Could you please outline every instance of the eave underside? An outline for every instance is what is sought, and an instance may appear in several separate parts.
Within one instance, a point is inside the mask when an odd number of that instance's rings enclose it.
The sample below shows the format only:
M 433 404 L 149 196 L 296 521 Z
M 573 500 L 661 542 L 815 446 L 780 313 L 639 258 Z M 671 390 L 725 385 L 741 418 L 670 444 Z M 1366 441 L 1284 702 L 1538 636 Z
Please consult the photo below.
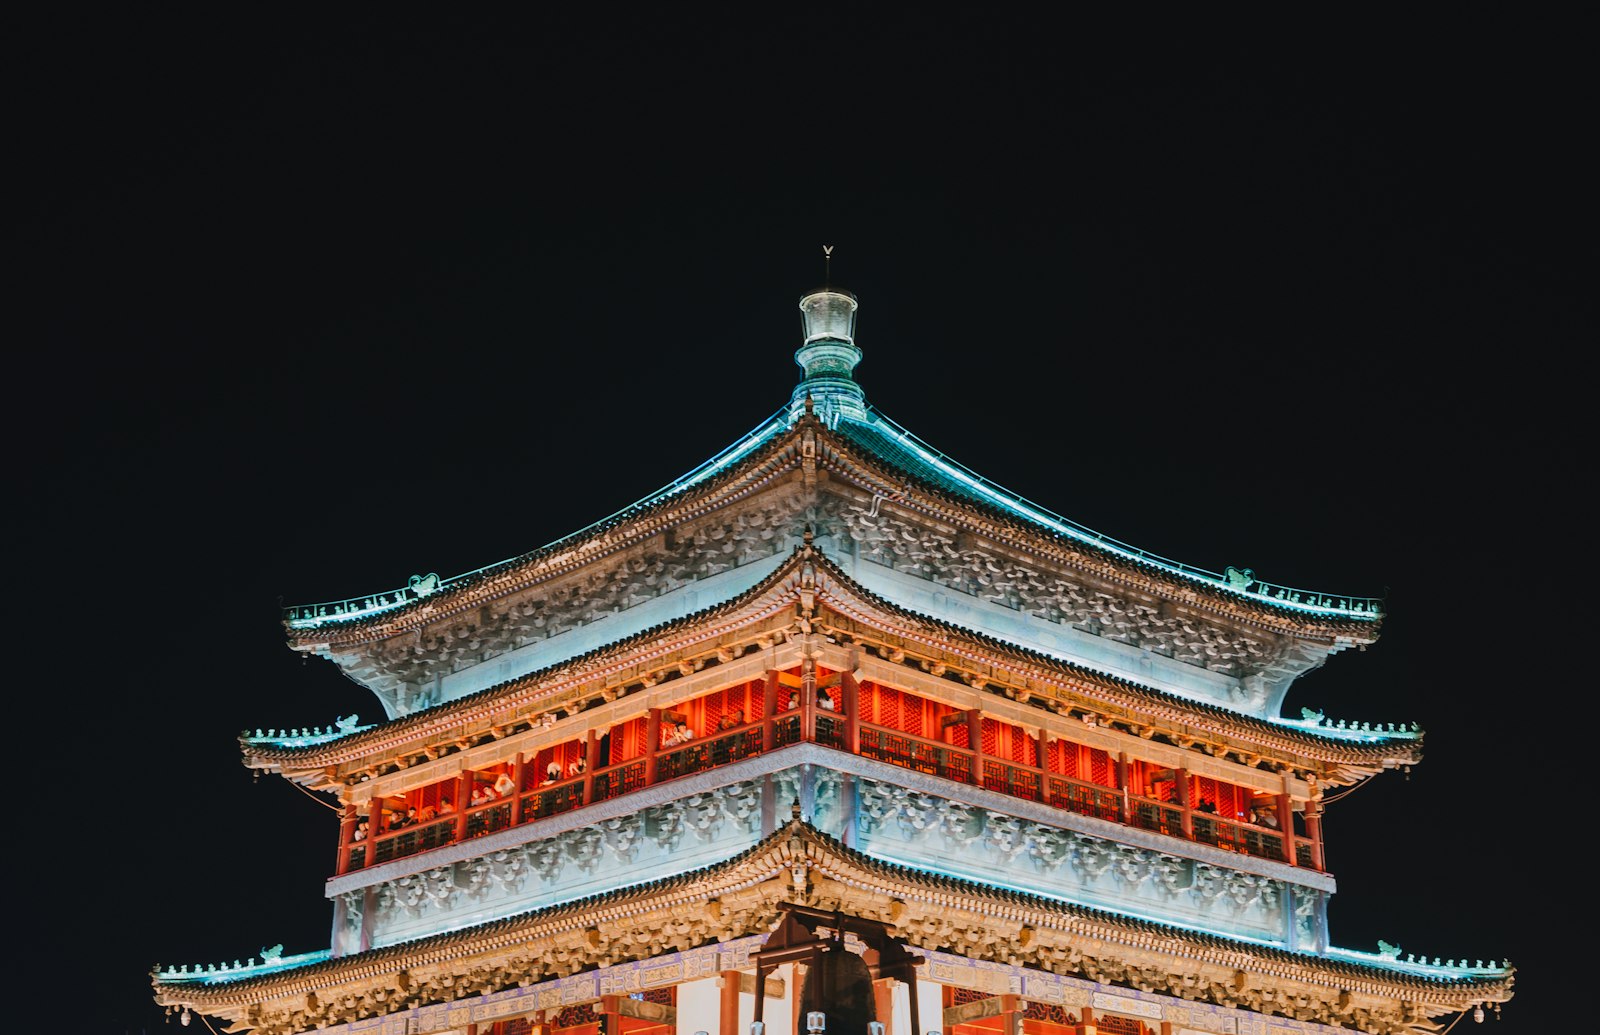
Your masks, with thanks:
M 1308 613 L 1234 593 L 1205 579 L 1182 578 L 1157 565 L 1060 534 L 946 489 L 873 453 L 808 417 L 738 462 L 691 488 L 653 496 L 584 532 L 452 581 L 432 594 L 373 616 L 331 622 L 312 628 L 287 627 L 289 642 L 295 649 L 324 651 L 377 643 L 463 615 L 562 576 L 741 499 L 788 477 L 798 477 L 811 489 L 821 472 L 870 496 L 893 501 L 884 506 L 920 513 L 1061 567 L 1161 599 L 1179 602 L 1219 618 L 1316 643 L 1368 643 L 1376 640 L 1379 621 Z
M 284 1035 L 564 978 L 588 970 L 768 933 L 778 920 L 780 903 L 796 903 L 888 924 L 895 937 L 915 947 L 1237 1009 L 1387 1034 L 1431 1031 L 1436 1017 L 1511 998 L 1513 971 L 1498 969 L 1465 979 L 1432 978 L 1271 949 L 897 867 L 862 856 L 796 820 L 739 858 L 689 874 L 408 944 L 357 954 L 277 975 L 212 985 L 155 981 L 157 1003 L 190 1008 L 221 1018 L 235 1030 Z
M 657 696 L 681 691 L 674 684 L 688 676 L 715 679 L 718 667 L 766 656 L 779 666 L 830 653 L 829 665 L 853 667 L 869 655 L 909 674 L 930 675 L 984 693 L 1055 712 L 1094 715 L 1101 724 L 1148 737 L 1160 731 L 1178 743 L 1200 743 L 1213 755 L 1234 754 L 1251 766 L 1268 756 L 1287 768 L 1313 771 L 1330 784 L 1354 783 L 1381 770 L 1420 762 L 1420 737 L 1365 741 L 1316 736 L 1105 675 L 901 609 L 863 589 L 812 547 L 805 547 L 763 582 L 736 599 L 603 648 L 549 670 L 533 673 L 468 697 L 327 744 L 283 749 L 246 744 L 246 765 L 287 775 L 312 786 L 327 786 L 331 769 L 347 776 L 359 769 L 423 760 L 532 727 L 542 715 L 562 711 L 586 726 L 607 721 L 607 714 L 638 710 L 643 705 L 622 700 L 645 690 Z

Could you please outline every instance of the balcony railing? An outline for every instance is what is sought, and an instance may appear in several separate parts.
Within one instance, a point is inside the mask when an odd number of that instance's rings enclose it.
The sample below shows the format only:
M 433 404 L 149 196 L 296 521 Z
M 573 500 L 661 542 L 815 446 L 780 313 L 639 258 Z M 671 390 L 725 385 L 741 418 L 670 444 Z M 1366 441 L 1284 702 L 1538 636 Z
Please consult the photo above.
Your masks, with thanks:
M 380 833 L 377 837 L 345 841 L 340 872 L 360 869 L 567 812 L 804 741 L 855 754 L 895 766 L 1061 810 L 1255 857 L 1317 869 L 1320 853 L 1314 839 L 1131 794 L 1126 791 L 867 722 L 821 708 L 795 709 L 716 733 L 706 738 L 662 747 L 638 757 L 545 784 L 513 796 L 469 807 L 464 813 Z

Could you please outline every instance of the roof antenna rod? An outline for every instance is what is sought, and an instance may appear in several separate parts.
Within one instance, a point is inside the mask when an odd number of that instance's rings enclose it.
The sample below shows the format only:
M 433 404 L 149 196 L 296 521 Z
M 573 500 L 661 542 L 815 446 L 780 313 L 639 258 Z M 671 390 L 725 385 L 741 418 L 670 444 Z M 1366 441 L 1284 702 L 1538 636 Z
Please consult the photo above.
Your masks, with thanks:
M 833 246 L 824 244 L 823 249 L 825 260 L 825 267 L 824 290 L 828 290 L 831 284 L 831 254 L 833 250 Z

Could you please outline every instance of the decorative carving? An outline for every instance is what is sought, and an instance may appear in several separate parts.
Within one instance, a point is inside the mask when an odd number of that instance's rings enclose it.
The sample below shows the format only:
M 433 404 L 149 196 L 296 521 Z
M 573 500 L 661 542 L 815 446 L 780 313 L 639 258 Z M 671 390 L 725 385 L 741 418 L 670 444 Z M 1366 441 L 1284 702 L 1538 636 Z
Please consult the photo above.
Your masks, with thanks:
M 399 715 L 439 703 L 433 688 L 441 677 L 515 649 L 619 613 L 694 582 L 793 549 L 809 523 L 820 537 L 834 535 L 833 504 L 808 505 L 802 493 L 770 492 L 741 510 L 726 510 L 634 547 L 608 566 L 599 564 L 495 601 L 487 607 L 451 618 L 452 624 L 429 626 L 410 635 L 388 639 L 334 658 L 358 680 L 380 694 Z
M 864 505 L 852 504 L 841 508 L 840 519 L 857 546 L 859 557 L 1030 616 L 1147 649 L 1170 658 L 1233 676 L 1261 673 L 1274 682 L 1304 667 L 1278 673 L 1278 662 L 1286 660 L 1282 649 L 1267 639 L 1254 637 L 1191 615 L 1185 615 L 1091 587 L 1084 582 L 1028 565 L 974 545 L 970 537 L 955 537 L 889 514 L 872 515 Z

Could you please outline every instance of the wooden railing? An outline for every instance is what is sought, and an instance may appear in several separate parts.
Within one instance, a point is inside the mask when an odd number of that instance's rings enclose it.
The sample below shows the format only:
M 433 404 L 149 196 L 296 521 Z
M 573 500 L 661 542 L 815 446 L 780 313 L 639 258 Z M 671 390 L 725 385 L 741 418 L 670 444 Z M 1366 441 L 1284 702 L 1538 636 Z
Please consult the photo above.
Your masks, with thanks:
M 1296 835 L 1129 793 L 1122 788 L 1103 785 L 868 722 L 852 721 L 848 715 L 809 705 L 775 714 L 693 741 L 658 748 L 640 756 L 538 786 L 515 795 L 468 808 L 464 814 L 424 822 L 357 841 L 350 838 L 355 826 L 354 811 L 347 812 L 339 873 L 360 869 L 627 795 L 641 789 L 726 765 L 804 740 L 921 773 L 1058 809 L 1255 857 L 1316 869 L 1321 857 L 1315 836 Z

